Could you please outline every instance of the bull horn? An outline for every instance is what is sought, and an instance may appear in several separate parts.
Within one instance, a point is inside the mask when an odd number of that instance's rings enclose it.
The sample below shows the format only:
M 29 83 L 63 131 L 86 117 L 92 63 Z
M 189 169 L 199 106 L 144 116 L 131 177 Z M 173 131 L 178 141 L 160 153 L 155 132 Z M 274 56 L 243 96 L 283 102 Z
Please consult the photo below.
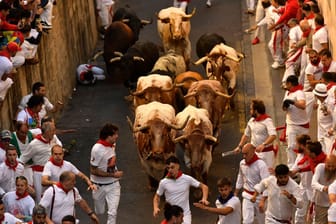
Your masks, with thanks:
M 186 135 L 183 135 L 174 139 L 173 140 L 174 144 L 175 143 L 181 142 L 180 141 L 185 139 L 186 137 Z
M 114 55 L 122 57 L 123 55 L 123 53 L 118 51 L 114 51 L 113 53 Z
M 133 131 L 133 124 L 131 120 L 128 116 L 126 116 L 127 122 L 129 125 L 131 131 Z
M 144 88 L 143 90 L 136 92 L 138 91 L 134 92 L 131 92 L 131 95 L 135 96 L 139 96 L 143 94 L 144 92 Z
M 140 61 L 144 62 L 145 61 L 143 57 L 135 56 L 133 56 L 133 60 L 136 61 Z
M 194 65 L 199 65 L 207 61 L 208 60 L 208 56 L 205 56 L 199 59 L 195 62 L 194 61 Z
M 92 60 L 95 61 L 96 61 L 96 59 L 100 56 L 104 54 L 104 51 L 100 51 L 98 52 L 93 56 Z
M 130 19 L 122 19 L 122 22 L 126 23 L 130 22 Z
M 227 54 L 226 53 L 225 57 L 236 62 L 240 62 L 241 59 L 236 59 L 236 58 L 231 56 Z
M 194 92 L 192 93 L 188 93 L 188 94 L 184 96 L 184 98 L 196 96 L 195 95 L 198 93 Z
M 190 19 L 196 12 L 196 8 L 194 8 L 191 14 L 189 14 L 185 16 L 183 16 L 183 19 Z
M 148 126 L 136 127 L 138 128 L 133 128 L 133 132 L 137 132 L 142 131 L 146 129 L 148 129 L 149 126 L 147 125 Z
M 179 130 L 183 129 L 187 124 L 187 123 L 189 120 L 190 116 L 188 116 L 183 124 L 180 126 L 175 125 L 171 124 L 169 126 L 174 129 Z
M 185 84 L 185 82 L 181 82 L 183 83 L 175 83 L 175 86 L 178 87 L 183 87 Z
M 111 58 L 109 61 L 109 63 L 113 63 L 114 62 L 122 60 L 121 59 L 121 57 L 113 57 L 115 58 Z
M 161 91 L 166 92 L 172 91 L 173 90 L 175 86 L 173 85 L 172 87 L 168 88 L 161 88 Z
M 208 140 L 215 142 L 217 142 L 217 138 L 211 135 L 205 135 L 205 139 Z
M 215 93 L 220 96 L 222 96 L 226 98 L 230 98 L 234 95 L 232 94 L 233 95 L 228 95 L 223 93 L 219 91 L 216 91 Z
M 142 25 L 152 24 L 153 20 L 152 22 L 152 18 L 151 20 L 146 20 L 142 19 L 141 22 Z

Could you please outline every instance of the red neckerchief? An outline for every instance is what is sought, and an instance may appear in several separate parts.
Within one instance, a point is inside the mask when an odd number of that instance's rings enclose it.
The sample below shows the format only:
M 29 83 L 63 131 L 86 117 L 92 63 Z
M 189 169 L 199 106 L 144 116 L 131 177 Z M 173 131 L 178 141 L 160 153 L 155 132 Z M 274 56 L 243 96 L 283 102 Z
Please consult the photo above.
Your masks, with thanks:
M 4 214 L 0 220 L 0 223 L 3 223 L 4 219 L 5 219 L 5 215 Z
M 293 93 L 300 90 L 303 90 L 303 86 L 299 84 L 299 85 L 291 87 L 288 91 L 288 92 L 287 96 L 288 95 L 291 93 Z
M 308 161 L 309 163 L 309 156 L 305 155 L 304 156 L 299 162 L 298 160 L 298 165 L 303 165 Z
M 71 190 L 66 190 L 62 184 L 63 183 L 57 182 L 56 186 L 63 190 L 66 194 Z
M 314 19 L 315 16 L 313 12 L 309 12 L 311 13 L 303 19 L 309 20 L 307 19 Z
M 14 170 L 15 172 L 17 167 L 18 165 L 18 163 L 15 159 L 15 164 L 14 165 L 10 164 L 8 160 L 6 158 L 5 162 L 6 164 L 9 168 L 10 169 Z
M 252 160 L 246 161 L 246 158 L 245 161 L 246 165 L 250 166 L 252 164 L 260 158 L 254 153 L 253 157 L 250 159 Z
M 35 122 L 37 127 L 39 126 L 39 117 L 38 113 L 33 112 L 30 108 L 27 108 L 27 111 L 32 118 L 33 118 Z
M 85 68 L 92 69 L 93 65 L 88 64 L 84 65 L 87 67 Z
M 171 176 L 171 175 L 169 172 L 166 176 L 166 178 L 170 179 L 174 179 L 175 180 L 182 176 L 183 172 L 179 170 L 177 176 L 175 177 Z
M 6 151 L 5 146 L 3 142 L 0 142 L 0 148 L 5 151 Z
M 268 118 L 269 118 L 271 117 L 267 114 L 261 114 L 253 120 L 258 121 L 262 121 Z
M 17 196 L 16 200 L 19 200 L 24 198 L 28 196 L 30 194 L 26 191 L 21 195 L 20 196 L 16 190 L 16 196 Z
M 6 57 L 10 60 L 11 57 L 9 52 L 5 49 L 5 50 L 0 51 L 0 56 L 2 56 Z
M 320 29 L 324 27 L 325 26 L 319 26 L 321 25 L 317 26 L 316 25 L 314 32 L 314 34 Z
M 315 168 L 318 164 L 323 163 L 324 163 L 327 156 L 326 155 L 324 152 L 321 152 L 316 158 L 312 160 L 311 167 L 311 169 L 313 173 L 315 172 Z
M 336 83 L 334 82 L 329 82 L 327 86 L 327 90 L 330 90 L 334 85 L 335 87 Z
M 307 30 L 303 32 L 302 37 L 303 37 L 307 38 L 311 32 L 311 28 L 307 29 Z
M 329 69 L 331 65 L 331 64 L 330 62 L 329 66 L 323 66 L 323 69 L 322 67 L 323 72 L 327 72 Z
M 97 141 L 97 143 L 102 145 L 106 147 L 114 147 L 115 145 L 108 142 L 104 140 L 100 139 Z
M 35 136 L 35 139 L 37 139 L 44 143 L 48 144 L 51 142 L 46 140 L 45 140 L 42 135 L 43 134 L 37 134 L 39 135 Z
M 52 164 L 56 166 L 61 167 L 63 166 L 63 160 L 60 162 L 56 162 L 52 156 L 51 156 L 49 160 Z
M 159 224 L 167 224 L 168 223 L 166 219 L 165 219 Z

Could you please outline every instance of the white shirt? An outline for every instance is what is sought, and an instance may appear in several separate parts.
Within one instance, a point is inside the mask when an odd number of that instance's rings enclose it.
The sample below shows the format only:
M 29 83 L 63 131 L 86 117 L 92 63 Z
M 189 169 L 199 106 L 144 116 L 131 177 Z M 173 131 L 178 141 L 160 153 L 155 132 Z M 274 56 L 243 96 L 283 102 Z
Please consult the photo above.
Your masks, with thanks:
M 44 96 L 44 103 L 40 112 L 39 111 L 39 115 L 40 119 L 41 119 L 47 115 L 47 111 L 49 111 L 53 109 L 54 107 L 54 105 L 50 102 L 48 98 Z M 23 97 L 22 97 L 21 101 L 18 107 L 18 108 L 22 110 L 26 108 L 27 106 L 27 104 L 30 98 L 33 94 L 31 93 L 27 95 Z
M 47 162 L 44 167 L 43 171 L 42 176 L 46 176 L 50 177 L 50 180 L 53 181 L 59 181 L 59 178 L 62 173 L 66 171 L 70 171 L 74 173 L 76 176 L 80 172 L 73 164 L 67 161 L 63 160 L 63 165 L 60 167 L 55 165 L 50 161 Z
M 245 159 L 244 159 L 240 161 L 239 171 L 236 183 L 236 189 L 240 189 L 243 188 L 251 192 L 254 192 L 254 186 L 262 180 L 270 175 L 266 164 L 263 160 L 259 159 L 251 164 L 250 166 L 246 165 Z M 247 199 L 251 199 L 252 195 L 244 191 L 243 190 L 242 196 Z
M 7 166 L 5 162 L 1 164 L 0 165 L 0 186 L 5 192 L 14 191 L 16 190 L 16 185 L 15 183 L 16 177 L 21 176 L 24 174 L 24 167 L 22 164 L 18 163 L 18 166 L 17 166 L 15 171 Z
M 311 185 L 312 178 L 313 174 L 312 171 L 307 171 L 305 172 L 301 172 L 299 173 L 300 177 L 300 187 L 307 192 L 306 194 L 309 200 L 311 201 L 312 196 L 313 192 Z M 304 162 L 305 163 L 299 165 L 298 163 L 304 158 L 304 154 L 302 153 L 298 153 L 295 161 L 293 166 L 292 166 L 291 170 L 298 170 L 298 169 L 306 167 L 309 163 L 309 161 L 308 160 Z
M 314 191 L 314 196 L 313 201 L 318 205 L 324 207 L 329 207 L 330 204 L 329 203 L 328 193 L 324 192 L 323 191 L 324 186 L 329 186 L 333 181 L 334 180 L 327 181 L 325 178 L 325 164 L 323 163 L 321 163 L 317 165 L 315 169 L 315 172 L 312 179 L 312 187 Z
M 2 79 L 1 79 L 4 74 L 7 74 L 11 72 L 13 68 L 13 64 L 12 63 L 8 58 L 4 56 L 0 56 L 0 81 L 2 81 Z
M 308 123 L 309 121 L 306 111 L 307 110 L 301 109 L 293 105 L 290 105 L 286 113 L 286 124 L 297 125 L 303 125 Z M 289 99 L 296 101 L 301 100 L 305 100 L 305 95 L 303 91 L 301 90 L 297 90 L 297 91 L 290 93 L 287 90 L 285 94 L 284 100 Z
M 2 148 L 0 146 L 0 164 L 4 162 L 6 158 L 6 151 Z
M 312 48 L 318 52 L 320 52 L 322 49 L 322 44 L 328 43 L 328 33 L 327 28 L 328 27 L 324 26 L 321 28 L 312 35 Z
M 276 131 L 275 127 L 271 118 L 265 118 L 267 119 L 261 121 L 257 121 L 252 117 L 248 122 L 244 134 L 249 137 L 251 138 L 251 144 L 256 147 L 262 144 L 269 136 L 274 135 L 276 136 Z M 270 144 L 265 147 L 267 147 L 273 144 Z
M 312 64 L 309 62 L 305 70 L 304 86 L 304 90 L 302 91 L 311 91 L 315 88 L 309 84 L 309 79 L 308 81 L 307 75 L 312 75 L 315 81 L 316 80 L 320 80 L 322 76 L 323 70 L 323 65 L 320 63 L 316 66 Z
M 302 197 L 303 193 L 298 184 L 294 181 L 290 177 L 288 183 L 284 186 L 280 186 L 277 184 L 277 180 L 275 176 L 269 176 L 268 178 L 264 179 L 258 184 L 254 187 L 257 192 L 261 193 L 267 189 L 268 197 L 267 202 L 267 206 L 266 215 L 273 217 L 280 220 L 291 220 L 293 210 L 296 208 L 302 208 L 303 204 L 303 199 Z M 293 204 L 289 198 L 280 192 L 283 190 L 286 190 L 296 198 L 296 204 Z
M 97 168 L 107 172 L 108 165 L 110 160 L 114 157 L 116 156 L 115 149 L 115 147 L 111 147 L 105 146 L 99 143 L 96 143 L 93 147 L 91 151 L 91 156 L 90 163 L 92 166 L 96 166 Z M 92 182 L 102 184 L 111 183 L 117 180 L 118 180 L 118 178 L 110 177 L 102 177 L 91 174 L 90 177 Z
M 25 197 L 18 200 L 17 201 L 18 196 L 16 195 L 16 191 L 12 191 L 7 193 L 3 196 L 3 201 L 5 206 L 6 212 L 8 212 L 14 215 L 16 215 L 20 214 L 26 216 L 32 216 L 34 205 L 35 207 L 35 202 L 31 196 L 29 195 Z
M 325 102 L 321 102 L 320 100 L 317 100 L 318 105 L 317 112 L 317 120 L 318 130 L 317 134 L 318 136 L 318 140 L 320 140 L 325 137 L 329 137 L 328 130 L 332 129 L 333 125 L 333 119 L 332 114 L 334 110 L 334 102 L 328 102 L 327 98 L 323 101 Z M 327 110 L 328 114 L 325 115 L 323 111 L 326 110 Z
M 33 135 L 36 135 L 41 133 L 41 129 L 39 128 L 41 124 L 41 119 L 43 118 L 39 115 L 38 121 L 34 121 L 34 120 L 27 110 L 28 109 L 24 109 L 20 111 L 17 116 L 16 121 L 20 121 L 24 123 L 27 123 L 28 125 L 29 130 L 31 131 Z
M 44 193 L 42 198 L 39 204 L 48 209 L 48 215 L 50 214 L 50 210 L 52 203 L 52 198 L 54 194 L 53 189 L 55 190 L 55 195 L 53 208 L 52 217 L 50 217 L 55 224 L 61 224 L 61 221 L 64 216 L 69 215 L 74 215 L 75 213 L 75 203 L 81 202 L 82 198 L 77 188 L 74 188 L 74 190 L 70 190 L 67 194 L 60 188 L 55 185 L 53 185 L 48 188 Z
M 191 213 L 189 203 L 189 197 L 190 187 L 194 187 L 197 188 L 200 186 L 200 182 L 194 178 L 188 175 L 182 174 L 179 178 L 175 179 L 165 178 L 160 181 L 159 186 L 156 192 L 159 196 L 165 195 L 165 197 L 166 201 L 172 205 L 176 205 L 181 206 L 183 210 L 185 215 L 190 215 Z
M 51 148 L 53 145 L 49 143 L 45 143 L 39 140 L 39 139 L 35 139 L 31 141 L 26 149 L 22 154 L 20 158 L 20 159 L 24 164 L 28 162 L 31 158 L 33 160 L 33 164 L 36 165 L 43 166 L 47 163 L 50 158 L 51 154 Z
M 7 212 L 5 212 L 4 217 L 4 222 L 3 220 L 2 224 L 16 224 L 18 222 L 22 223 L 22 220 L 21 220 L 17 218 L 13 215 Z
M 219 215 L 219 219 L 217 223 L 218 224 L 229 224 L 240 223 L 241 219 L 241 203 L 238 197 L 234 196 L 230 199 L 225 204 L 221 204 L 221 202 L 217 199 L 215 203 L 217 208 L 221 208 L 230 207 L 234 210 L 232 212 L 226 215 Z
M 297 25 L 289 29 L 289 35 L 288 33 L 289 41 L 289 51 L 292 50 L 291 47 L 291 45 L 300 41 L 302 37 L 302 33 L 303 34 L 301 29 L 299 25 Z
M 76 72 L 77 81 L 82 84 L 88 84 L 93 83 L 97 80 L 105 80 L 104 70 L 96 66 L 94 66 L 87 64 L 82 64 L 77 67 L 77 74 Z M 81 76 L 82 73 L 85 73 L 91 70 L 92 71 L 94 79 L 90 82 L 86 80 L 81 80 L 80 76 Z

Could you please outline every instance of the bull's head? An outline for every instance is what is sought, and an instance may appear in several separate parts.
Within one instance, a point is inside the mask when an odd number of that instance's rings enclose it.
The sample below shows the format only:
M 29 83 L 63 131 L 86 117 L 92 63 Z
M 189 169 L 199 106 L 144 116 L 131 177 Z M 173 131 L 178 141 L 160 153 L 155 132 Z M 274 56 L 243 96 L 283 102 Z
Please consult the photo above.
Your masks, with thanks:
M 167 88 L 149 87 L 148 88 L 138 91 L 132 92 L 131 94 L 136 97 L 138 97 L 139 100 L 144 101 L 144 103 L 149 103 L 154 101 L 163 102 L 162 97 L 164 93 L 173 91 L 174 87 L 175 86 L 172 86 Z
M 169 24 L 169 28 L 172 40 L 180 40 L 184 38 L 186 36 L 185 31 L 182 26 L 183 22 L 188 22 L 195 13 L 196 11 L 196 9 L 194 8 L 191 14 L 185 15 L 175 13 L 171 13 L 170 17 L 160 18 L 159 16 L 157 17 L 162 23 Z

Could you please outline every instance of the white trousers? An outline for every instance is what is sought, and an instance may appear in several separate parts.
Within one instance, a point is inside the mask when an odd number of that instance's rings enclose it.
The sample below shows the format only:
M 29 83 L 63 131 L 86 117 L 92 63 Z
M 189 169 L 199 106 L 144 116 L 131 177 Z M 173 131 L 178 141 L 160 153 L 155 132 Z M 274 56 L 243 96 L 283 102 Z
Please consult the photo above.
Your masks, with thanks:
M 42 172 L 37 171 L 33 171 L 33 183 L 36 194 L 35 201 L 37 205 L 40 201 L 42 196 L 43 190 L 44 189 L 41 183 L 42 183 Z
M 313 92 L 303 92 L 305 93 L 306 103 L 306 110 L 305 108 L 307 115 L 307 116 L 309 120 L 310 121 L 313 109 L 314 109 L 314 104 L 316 103 L 316 99 Z
M 246 5 L 248 10 L 254 10 L 255 9 L 256 1 L 257 0 L 246 0 Z
M 107 202 L 107 209 L 108 209 L 107 213 L 108 215 L 107 220 L 107 224 L 116 224 L 117 215 L 117 211 L 120 199 L 120 195 L 121 189 L 119 181 L 118 181 L 114 183 L 113 184 L 101 186 L 97 186 L 98 189 L 92 192 L 92 196 L 94 201 L 95 211 L 98 214 L 104 214 L 105 212 L 105 205 Z
M 285 83 L 288 76 L 292 75 L 296 75 L 295 70 L 300 67 L 301 61 L 301 59 L 302 49 L 299 49 L 288 58 L 285 63 L 285 72 L 283 77 L 282 82 Z
M 270 40 L 268 44 L 268 47 L 272 56 L 273 60 L 279 62 L 279 64 L 283 64 L 284 63 L 283 52 L 283 48 L 286 34 L 284 33 L 286 32 L 285 29 L 281 28 L 272 32 L 272 35 Z
M 256 203 L 252 203 L 249 199 L 243 198 L 242 210 L 243 222 L 241 223 L 246 224 L 253 224 L 254 222 L 254 218 L 256 218 L 258 222 L 258 224 L 264 224 L 265 222 L 265 214 L 260 212 L 258 206 L 259 200 L 258 202 L 258 199 Z

